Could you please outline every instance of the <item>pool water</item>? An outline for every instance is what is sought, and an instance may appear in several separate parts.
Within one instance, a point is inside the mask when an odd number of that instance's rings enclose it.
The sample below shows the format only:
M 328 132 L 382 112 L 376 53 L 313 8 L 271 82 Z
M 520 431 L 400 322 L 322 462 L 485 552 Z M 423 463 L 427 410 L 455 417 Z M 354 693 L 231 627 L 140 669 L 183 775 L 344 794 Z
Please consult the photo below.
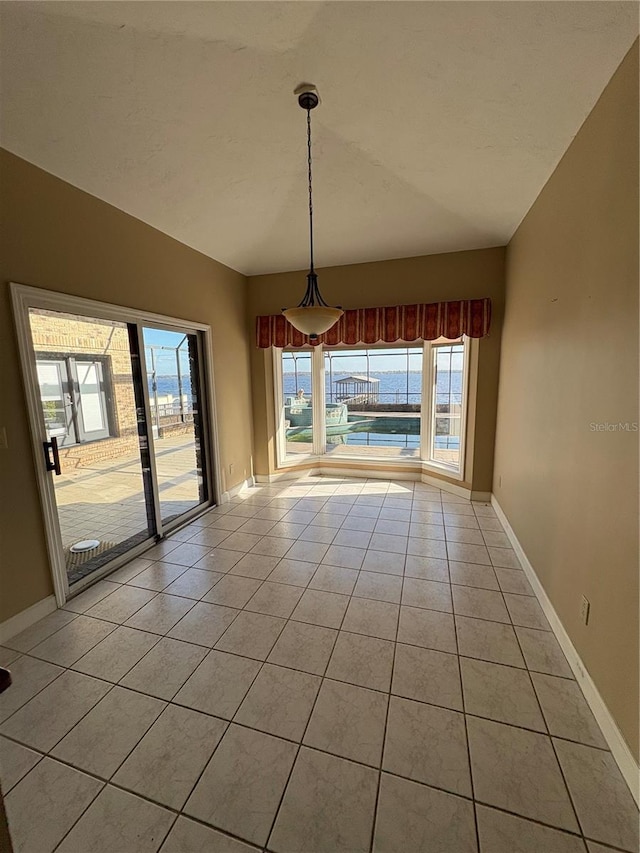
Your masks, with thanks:
M 420 436 L 408 434 L 394 434 L 374 432 L 351 432 L 341 436 L 330 436 L 329 439 L 336 438 L 342 439 L 341 443 L 352 445 L 365 445 L 416 448 L 420 447 Z M 455 450 L 459 449 L 459 436 L 437 436 L 435 442 L 435 449 L 444 449 Z
M 417 449 L 420 445 L 420 418 L 379 417 L 374 419 L 363 416 L 351 417 L 348 424 L 332 427 L 327 436 L 327 443 L 332 444 L 346 444 L 358 446 L 366 445 L 413 448 Z M 459 448 L 459 436 L 436 436 L 435 445 L 436 449 L 449 449 L 454 450 Z M 307 442 L 311 440 L 311 429 L 289 429 L 287 436 L 288 441 Z
M 386 446 L 395 447 L 400 446 L 410 448 L 418 448 L 420 444 L 420 436 L 411 434 L 401 433 L 391 433 L 371 432 L 365 431 L 361 432 L 352 432 L 338 437 L 344 440 L 340 443 L 346 443 L 352 445 L 363 445 Z M 329 440 L 335 437 L 329 436 Z

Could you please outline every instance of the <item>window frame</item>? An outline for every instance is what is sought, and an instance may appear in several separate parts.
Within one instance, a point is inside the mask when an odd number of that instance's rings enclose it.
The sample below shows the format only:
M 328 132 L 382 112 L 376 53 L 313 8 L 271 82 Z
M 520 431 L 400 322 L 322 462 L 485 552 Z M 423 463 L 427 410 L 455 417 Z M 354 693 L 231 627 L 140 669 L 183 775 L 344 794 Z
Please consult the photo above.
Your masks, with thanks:
M 323 463 L 329 458 L 325 448 L 325 346 L 320 344 L 314 347 L 294 348 L 272 348 L 272 364 L 276 462 L 276 469 L 293 468 L 313 462 Z M 434 350 L 439 347 L 455 345 L 458 341 L 423 341 L 422 348 L 421 403 L 419 456 L 414 458 L 375 457 L 366 453 L 356 456 L 331 456 L 332 467 L 337 463 L 348 467 L 351 461 L 396 466 L 419 465 L 424 473 L 432 472 L 456 480 L 464 481 L 467 458 L 467 436 L 471 364 L 473 356 L 473 340 L 463 335 L 459 342 L 463 344 L 463 363 L 459 465 L 454 466 L 430 458 L 431 436 L 434 419 L 435 396 L 434 379 Z M 312 396 L 320 403 L 312 408 L 313 443 L 311 452 L 292 455 L 287 455 L 284 422 L 282 353 L 292 351 L 311 352 L 311 382 Z M 368 349 L 374 348 L 353 345 L 353 347 L 331 347 L 330 352 Z M 416 342 L 397 342 L 398 349 L 412 348 Z M 396 348 L 388 343 L 386 349 Z
M 463 480 L 465 470 L 466 458 L 467 416 L 469 404 L 469 381 L 471 350 L 471 339 L 464 335 L 460 341 L 448 341 L 439 343 L 435 341 L 426 341 L 423 360 L 423 399 L 427 390 L 428 396 L 428 405 L 422 407 L 421 439 L 421 446 L 420 451 L 422 463 L 430 469 L 456 479 Z M 440 348 L 454 345 L 459 342 L 463 344 L 463 366 L 460 429 L 460 443 L 459 464 L 455 466 L 431 458 L 434 423 L 437 415 L 435 411 L 436 404 L 435 371 L 435 351 Z

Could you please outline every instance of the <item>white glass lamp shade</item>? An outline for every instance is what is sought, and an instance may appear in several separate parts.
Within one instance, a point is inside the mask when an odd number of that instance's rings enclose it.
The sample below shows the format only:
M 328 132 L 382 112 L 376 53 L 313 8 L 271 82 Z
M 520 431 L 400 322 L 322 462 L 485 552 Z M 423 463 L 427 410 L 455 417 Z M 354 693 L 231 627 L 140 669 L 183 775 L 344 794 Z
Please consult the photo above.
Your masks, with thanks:
M 308 306 L 300 306 L 284 310 L 283 313 L 287 320 L 300 332 L 311 337 L 319 336 L 329 330 L 340 318 L 344 314 L 343 309 L 321 305 L 310 305 Z

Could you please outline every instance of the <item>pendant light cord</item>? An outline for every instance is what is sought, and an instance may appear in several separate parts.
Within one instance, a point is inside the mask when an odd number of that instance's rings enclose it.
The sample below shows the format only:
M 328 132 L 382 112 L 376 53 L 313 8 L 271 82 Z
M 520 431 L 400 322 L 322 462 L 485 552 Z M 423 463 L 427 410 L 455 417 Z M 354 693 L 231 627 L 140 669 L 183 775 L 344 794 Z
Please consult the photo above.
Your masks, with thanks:
M 316 87 L 312 84 L 305 83 L 296 87 L 295 93 L 298 97 L 298 105 L 307 112 L 307 153 L 309 208 L 309 233 L 310 265 L 307 277 L 307 286 L 303 297 L 296 309 L 282 309 L 284 316 L 297 331 L 307 336 L 312 344 L 317 343 L 318 336 L 333 326 L 343 313 L 341 307 L 333 308 L 326 303 L 320 293 L 314 266 L 313 199 L 312 194 L 312 151 L 311 112 L 320 102 Z M 307 311 L 301 311 L 297 309 L 312 309 Z
M 317 97 L 310 107 L 299 100 L 300 105 L 306 109 L 307 115 L 307 154 L 308 176 L 309 210 L 309 231 L 310 265 L 307 277 L 307 287 L 303 298 L 297 307 L 329 307 L 321 295 L 318 287 L 317 278 L 314 267 L 314 244 L 313 221 L 312 175 L 312 150 L 311 127 L 311 109 L 316 106 L 318 102 Z
M 313 212 L 312 189 L 312 161 L 311 138 L 311 110 L 307 108 L 307 140 L 308 162 L 308 177 L 309 199 L 310 251 L 310 273 L 314 273 L 314 251 L 313 228 Z

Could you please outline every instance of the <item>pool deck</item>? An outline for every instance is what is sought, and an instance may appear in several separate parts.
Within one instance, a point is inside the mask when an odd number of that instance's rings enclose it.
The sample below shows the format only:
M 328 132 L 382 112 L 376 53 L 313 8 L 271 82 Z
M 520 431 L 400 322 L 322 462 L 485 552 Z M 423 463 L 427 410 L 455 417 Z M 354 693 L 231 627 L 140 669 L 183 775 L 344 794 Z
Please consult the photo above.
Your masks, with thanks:
M 137 453 L 122 456 L 117 459 L 95 462 L 82 468 L 63 470 L 62 476 L 54 478 L 54 482 L 63 546 L 66 548 L 75 542 L 86 539 L 97 539 L 115 544 L 147 529 L 147 516 L 140 459 Z M 195 505 L 199 499 L 195 452 L 193 434 L 188 434 L 156 440 L 157 455 L 156 459 L 162 514 L 166 518 L 183 512 Z
M 387 459 L 420 460 L 420 448 L 414 447 L 389 446 L 374 444 L 358 444 L 338 443 L 326 445 L 325 452 L 331 457 L 340 457 L 370 459 L 374 458 Z M 350 410 L 348 414 L 368 419 L 420 419 L 421 412 L 384 412 L 354 411 Z M 312 455 L 313 447 L 311 442 L 288 441 L 287 446 L 287 458 L 293 458 Z M 458 450 L 438 449 L 435 454 L 435 461 L 447 464 L 456 464 L 458 457 Z

